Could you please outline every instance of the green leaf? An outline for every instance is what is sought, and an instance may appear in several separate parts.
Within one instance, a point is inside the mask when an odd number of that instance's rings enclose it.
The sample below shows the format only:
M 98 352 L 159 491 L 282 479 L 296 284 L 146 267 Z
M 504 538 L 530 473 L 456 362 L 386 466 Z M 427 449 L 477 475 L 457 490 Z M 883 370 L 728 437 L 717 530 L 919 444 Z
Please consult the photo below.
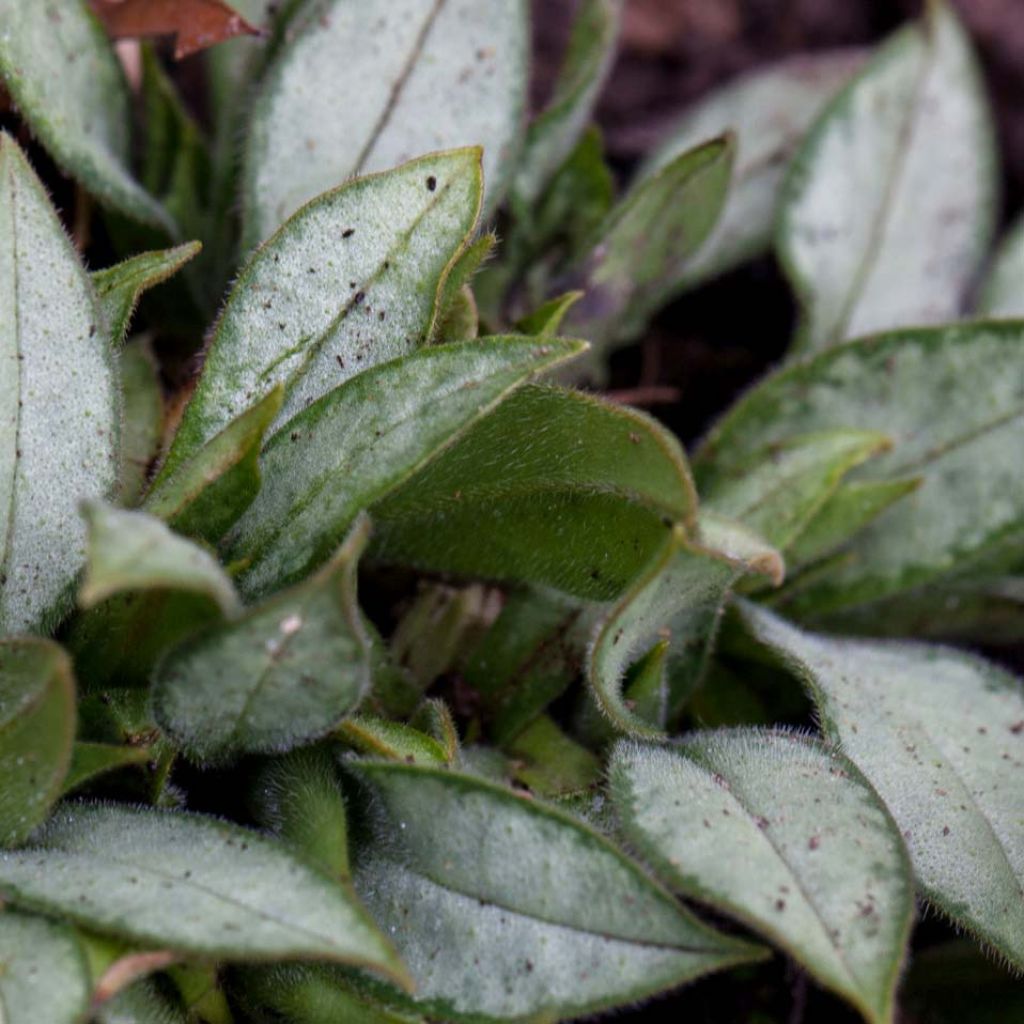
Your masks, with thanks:
M 339 739 L 358 752 L 383 759 L 431 765 L 446 765 L 450 763 L 449 753 L 437 739 L 405 724 L 370 715 L 355 715 L 342 722 L 337 733 Z
M 717 222 L 728 192 L 735 145 L 729 136 L 708 142 L 679 156 L 655 174 L 637 184 L 612 211 L 578 273 L 579 287 L 587 293 L 567 317 L 568 330 L 594 342 L 596 355 L 616 341 L 632 337 L 642 329 L 649 317 L 678 291 L 688 259 L 696 253 Z
M 149 978 L 143 978 L 119 992 L 110 1000 L 99 1007 L 94 1018 L 96 1024 L 190 1024 L 183 1009 Z
M 69 928 L 40 919 L 6 911 L 0 914 L 0 1013 L 5 1024 L 78 1024 L 88 1008 L 91 985 L 87 963 L 73 932 Z
M 11 639 L 0 642 L 0 779 L 0 847 L 18 844 L 45 818 L 60 792 L 69 767 L 76 726 L 75 684 L 70 660 L 59 646 L 43 639 Z
M 516 325 L 517 331 L 539 337 L 552 337 L 557 335 L 563 321 L 570 310 L 585 294 L 581 291 L 570 291 L 545 302 L 536 309 L 519 320 Z
M 129 746 L 120 746 L 103 743 L 76 741 L 73 746 L 70 765 L 61 790 L 62 796 L 70 793 L 93 781 L 97 777 L 122 768 L 146 764 L 153 756 L 153 751 L 149 747 Z
M 161 440 L 165 410 L 159 371 L 148 337 L 140 337 L 125 346 L 120 360 L 123 392 L 123 417 L 121 447 L 121 470 L 117 497 L 120 504 L 130 507 L 137 503 L 145 487 L 149 468 L 158 455 Z
M 20 0 L 0 0 L 0 74 L 12 98 L 58 164 L 110 207 L 131 217 L 162 228 L 174 235 L 176 228 L 167 213 L 133 178 L 130 171 L 130 97 L 121 67 L 105 34 L 83 0 L 24 2 Z
M 248 560 L 239 580 L 244 591 L 252 596 L 295 580 L 322 562 L 359 513 L 395 489 L 526 380 L 582 351 L 581 342 L 507 337 L 426 348 L 359 374 L 320 399 L 285 425 L 267 443 L 261 464 L 265 486 L 229 536 L 229 558 Z
M 804 312 L 797 347 L 817 352 L 855 336 L 911 325 L 940 323 L 957 318 L 992 235 L 998 182 L 992 123 L 978 67 L 968 37 L 945 0 L 931 0 L 924 23 L 904 28 L 879 50 L 867 66 L 828 108 L 796 156 L 784 193 L 778 233 L 779 251 Z
M 618 594 L 661 543 L 672 520 L 693 524 L 697 502 L 685 458 L 675 439 L 648 416 L 583 393 L 533 385 L 518 392 L 404 486 L 374 508 L 376 531 L 371 554 L 383 561 L 408 564 L 424 570 L 542 583 L 585 598 L 606 600 Z
M 355 883 L 383 928 L 395 928 L 395 939 L 417 982 L 414 1006 L 426 1014 L 452 1020 L 553 1019 L 581 1015 L 629 1002 L 721 968 L 758 957 L 758 949 L 714 932 L 696 920 L 611 843 L 574 818 L 478 778 L 442 769 L 361 761 L 352 768 L 371 783 L 387 819 L 380 826 L 386 838 L 358 860 Z M 475 956 L 487 970 L 466 970 Z
M 36 836 L 37 845 L 30 850 L 0 854 L 0 889 L 11 901 L 65 916 L 91 929 L 159 948 L 200 956 L 244 960 L 321 959 L 364 966 L 404 985 L 405 969 L 347 888 L 330 881 L 273 841 L 253 831 L 198 815 L 75 803 L 58 812 Z
M 1024 691 L 1019 680 L 980 658 L 947 648 L 914 644 L 832 639 L 800 631 L 766 611 L 743 605 L 742 616 L 754 638 L 772 650 L 807 687 L 818 708 L 823 729 L 867 777 L 887 805 L 906 841 L 921 890 L 935 906 L 1020 968 L 1024 965 L 1024 845 L 1020 838 L 1024 814 Z
M 309 6 L 301 26 L 266 74 L 253 108 L 243 170 L 244 242 L 247 249 L 265 239 L 306 201 L 356 175 L 388 169 L 420 154 L 467 145 L 483 146 L 488 210 L 494 211 L 512 169 L 526 97 L 528 27 L 523 0 L 409 0 L 399 8 L 383 0 L 373 0 L 354 9 L 346 0 L 326 0 Z
M 891 447 L 891 443 L 885 435 L 872 431 L 838 430 L 791 437 L 752 454 L 748 462 L 731 464 L 726 472 L 716 475 L 714 464 L 702 478 L 702 499 L 708 509 L 741 522 L 784 552 L 794 543 L 838 488 L 843 477 L 856 466 Z
M 163 468 L 161 480 L 231 422 L 281 384 L 286 391 L 278 426 L 360 372 L 419 348 L 431 338 L 438 312 L 438 292 L 447 270 L 476 226 L 482 187 L 479 150 L 467 149 L 427 156 L 390 172 L 353 181 L 305 206 L 257 253 L 243 270 L 220 316 L 201 376 Z
M 159 520 L 143 512 L 116 509 L 98 502 L 90 502 L 82 509 L 89 528 L 88 560 L 79 593 L 79 604 L 86 609 L 92 608 L 114 595 L 130 592 L 170 590 L 199 594 L 213 601 L 225 616 L 234 616 L 241 608 L 232 583 L 214 557 L 201 547 L 175 534 Z
M 749 572 L 777 579 L 782 571 L 781 556 L 762 540 L 737 528 L 707 519 L 702 530 L 704 543 L 690 539 L 682 528 L 677 526 L 630 589 L 600 622 L 588 653 L 587 676 L 593 698 L 617 731 L 653 738 L 663 736 L 663 730 L 635 714 L 624 701 L 621 688 L 631 661 L 649 649 L 667 630 L 677 649 L 675 657 L 685 659 L 688 670 L 695 648 L 698 664 L 704 660 L 722 606 L 731 587 Z
M 162 474 L 142 505 L 146 512 L 167 522 L 178 532 L 212 543 L 217 542 L 233 526 L 255 498 L 261 486 L 259 455 L 266 432 L 280 411 L 283 399 L 283 388 L 279 385 L 257 403 L 226 426 L 169 474 Z
M 202 243 L 194 241 L 169 249 L 142 253 L 101 271 L 94 272 L 91 277 L 107 323 L 111 345 L 118 346 L 125 338 L 132 318 L 142 294 L 173 276 L 202 251 Z
M 979 312 L 987 317 L 1010 318 L 1024 318 L 1024 219 L 1019 219 L 1005 236 L 998 249 L 982 289 L 979 304 Z
M 324 735 L 358 704 L 370 686 L 370 641 L 363 627 L 356 597 L 356 567 L 369 537 L 369 521 L 360 518 L 335 556 L 314 577 L 249 610 L 232 622 L 214 626 L 172 651 L 157 669 L 152 702 L 158 723 L 192 760 L 207 763 L 228 761 L 244 753 L 282 752 Z
M 610 770 L 612 795 L 625 837 L 676 891 L 733 915 L 773 941 L 801 963 L 818 981 L 853 1004 L 868 1021 L 887 1024 L 893 1020 L 894 998 L 915 909 L 912 872 L 896 825 L 873 790 L 845 760 L 813 740 L 795 734 L 749 730 L 702 732 L 670 750 L 623 741 L 614 750 Z
M 73 580 L 84 558 L 85 530 L 77 509 L 82 498 L 106 496 L 115 489 L 119 466 L 120 384 L 94 291 L 41 185 L 13 140 L 0 133 L 0 306 L 5 312 L 0 322 L 0 545 L 0 634 L 45 629 L 55 624 L 70 602 Z M 9 41 L 22 32 L 22 4 L 0 6 L 1 38 Z M 49 7 L 42 3 L 30 5 L 32 12 Z
M 892 482 L 920 476 L 921 486 L 864 529 L 843 549 L 850 557 L 789 606 L 795 614 L 815 616 L 877 600 L 954 574 L 983 569 L 982 561 L 999 562 L 1001 552 L 1016 553 L 1024 536 L 1024 477 L 1020 474 L 1019 453 L 1024 436 L 1024 398 L 1019 387 L 1024 366 L 1024 325 L 1009 323 L 987 323 L 892 333 L 835 348 L 781 370 L 751 390 L 712 431 L 694 459 L 698 482 L 730 473 L 762 448 L 802 434 L 843 428 L 879 431 L 893 439 L 893 450 L 859 467 L 852 479 Z
M 679 287 L 687 290 L 714 278 L 767 251 L 771 243 L 786 168 L 809 127 L 831 97 L 861 63 L 860 55 L 853 51 L 837 51 L 820 54 L 804 54 L 749 73 L 715 91 L 687 111 L 641 168 L 638 180 L 644 180 L 695 145 L 730 130 L 736 135 L 737 147 L 732 183 L 721 217 L 700 249 L 691 256 L 680 276 Z
M 565 733 L 549 715 L 540 715 L 508 744 L 505 750 L 513 760 L 515 779 L 537 794 L 548 798 L 596 790 L 601 782 L 602 764 L 596 756 Z
M 584 0 L 577 12 L 563 62 L 549 103 L 530 125 L 514 180 L 514 199 L 525 206 L 535 202 L 554 173 L 571 153 L 589 120 L 598 96 L 611 69 L 619 28 L 623 0 Z

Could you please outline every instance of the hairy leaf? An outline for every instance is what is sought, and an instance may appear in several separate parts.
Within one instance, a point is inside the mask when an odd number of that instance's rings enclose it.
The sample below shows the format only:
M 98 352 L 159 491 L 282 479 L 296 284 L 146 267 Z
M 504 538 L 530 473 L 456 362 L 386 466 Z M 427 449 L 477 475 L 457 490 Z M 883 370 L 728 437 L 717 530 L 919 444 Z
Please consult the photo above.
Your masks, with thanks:
M 7 1024 L 78 1024 L 88 1008 L 91 985 L 87 963 L 73 932 L 68 927 L 5 910 L 0 917 L 0 1018 Z
M 1016 323 L 982 323 L 893 333 L 835 348 L 779 371 L 749 392 L 710 433 L 694 460 L 699 484 L 729 473 L 765 447 L 805 433 L 846 428 L 880 431 L 892 439 L 893 449 L 856 470 L 855 480 L 891 482 L 919 476 L 920 486 L 859 533 L 845 550 L 851 556 L 789 606 L 800 615 L 814 616 L 876 600 L 957 573 L 973 571 L 983 559 L 998 560 L 1000 551 L 1016 551 L 1024 534 L 1024 479 L 1019 470 L 1019 452 L 1024 433 L 1024 327 Z
M 722 274 L 770 249 L 786 169 L 802 138 L 827 102 L 861 63 L 861 56 L 853 51 L 836 51 L 819 54 L 801 55 L 749 73 L 709 95 L 685 113 L 638 172 L 641 180 L 663 168 L 677 156 L 706 140 L 730 130 L 736 137 L 736 155 L 731 186 L 721 216 L 703 245 L 688 260 L 679 280 L 679 288 L 692 288 Z
M 123 394 L 123 418 L 121 442 L 121 467 L 117 496 L 119 504 L 130 507 L 137 503 L 145 487 L 148 471 L 159 451 L 165 411 L 158 367 L 147 337 L 139 337 L 125 347 L 120 360 Z
M 0 0 L 0 77 L 34 131 L 58 163 L 105 204 L 126 215 L 175 233 L 175 228 L 167 213 L 133 178 L 130 171 L 129 94 L 120 65 L 102 29 L 82 0 Z
M 252 259 L 242 272 L 219 319 L 198 386 L 187 409 L 162 472 L 165 477 L 243 412 L 283 384 L 286 394 L 278 425 L 360 372 L 421 347 L 431 336 L 438 310 L 438 290 L 449 265 L 475 226 L 482 187 L 479 150 L 467 149 L 424 157 L 389 173 L 359 179 L 321 197 L 298 212 Z
M 357 751 L 378 758 L 413 763 L 447 765 L 450 760 L 448 752 L 437 739 L 407 725 L 374 716 L 364 715 L 355 715 L 342 722 L 338 730 L 338 738 Z
M 95 1018 L 95 1024 L 188 1024 L 188 1019 L 179 1002 L 175 1001 L 162 989 L 150 979 L 144 978 L 128 986 L 98 1008 Z
M 785 191 L 779 222 L 779 250 L 804 311 L 797 346 L 815 352 L 869 332 L 954 320 L 962 310 L 968 290 L 992 235 L 997 187 L 997 172 L 991 119 L 971 44 L 948 3 L 936 0 L 928 5 L 925 22 L 899 31 L 828 108 L 795 159 Z
M 76 726 L 75 684 L 70 660 L 59 646 L 43 639 L 10 639 L 0 642 L 0 780 L 0 847 L 18 844 L 43 820 L 59 795 L 70 764 Z
M 359 860 L 355 882 L 378 922 L 396 928 L 395 939 L 417 983 L 415 1005 L 428 1015 L 457 1020 L 516 1020 L 537 1015 L 574 1016 L 630 1001 L 757 955 L 756 948 L 716 933 L 698 922 L 608 841 L 575 819 L 478 778 L 438 768 L 362 762 L 355 770 L 373 786 L 387 815 L 387 845 L 377 845 Z M 487 964 L 487 970 L 466 970 L 472 956 Z
M 249 595 L 298 579 L 322 561 L 361 511 L 387 495 L 530 377 L 562 362 L 583 350 L 580 342 L 509 337 L 427 348 L 359 374 L 296 416 L 268 441 L 262 461 L 264 487 L 230 535 L 230 557 L 248 559 L 240 584 Z
M 68 794 L 91 782 L 100 776 L 119 769 L 144 764 L 152 758 L 153 753 L 150 748 L 139 746 L 119 746 L 111 744 L 79 741 L 74 743 L 70 765 L 62 787 L 62 794 Z
M 245 753 L 284 751 L 327 733 L 362 697 L 370 685 L 370 641 L 364 629 L 356 598 L 356 568 L 369 536 L 369 521 L 360 519 L 341 548 L 316 576 L 250 610 L 234 621 L 212 627 L 171 652 L 157 670 L 152 700 L 158 723 L 193 760 L 219 763 Z
M 39 182 L 15 142 L 0 134 L 0 310 L 0 424 L 0 633 L 31 631 L 52 626 L 68 606 L 73 580 L 85 556 L 85 529 L 77 511 L 80 500 L 108 495 L 116 487 L 120 425 L 119 380 L 94 292 Z M 18 32 L 4 20 L 13 16 L 0 5 L 1 39 Z M 49 4 L 28 5 L 34 10 Z
M 892 1022 L 895 993 L 915 906 L 912 872 L 897 827 L 876 794 L 843 759 L 812 740 L 794 734 L 737 730 L 699 733 L 671 750 L 622 741 L 614 750 L 610 771 L 612 794 L 624 834 L 675 890 L 732 914 L 784 948 L 825 985 L 855 1005 L 869 1022 Z
M 525 102 L 528 31 L 523 0 L 371 0 L 354 7 L 346 0 L 321 0 L 304 11 L 301 28 L 281 52 L 264 79 L 254 107 L 244 166 L 245 245 L 249 248 L 268 236 L 306 201 L 356 175 L 388 169 L 420 154 L 465 145 L 482 145 L 489 211 L 495 208 L 510 173 Z
M 774 651 L 808 688 L 819 709 L 823 728 L 869 779 L 902 830 L 921 890 L 938 908 L 1019 967 L 1024 966 L 1024 853 L 1020 823 L 1024 814 L 1024 691 L 1019 680 L 980 658 L 947 648 L 885 642 L 832 639 L 800 631 L 765 611 L 744 605 L 743 618 L 755 638 Z
M 91 929 L 165 949 L 203 956 L 243 960 L 323 959 L 365 966 L 403 984 L 406 974 L 391 948 L 346 888 L 331 882 L 276 843 L 255 832 L 198 815 L 111 806 L 72 804 L 59 811 L 36 836 L 36 846 L 30 850 L 0 854 L 0 892 L 15 902 L 63 915 Z

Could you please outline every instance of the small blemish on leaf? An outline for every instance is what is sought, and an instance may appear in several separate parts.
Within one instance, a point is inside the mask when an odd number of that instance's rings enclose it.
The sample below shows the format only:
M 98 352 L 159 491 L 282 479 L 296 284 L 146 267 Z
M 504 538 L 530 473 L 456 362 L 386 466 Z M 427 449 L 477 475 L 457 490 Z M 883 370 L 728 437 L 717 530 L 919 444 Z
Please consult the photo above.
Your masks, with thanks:
M 426 184 L 429 191 L 434 192 L 437 186 L 437 180 L 435 176 L 431 175 L 426 180 Z

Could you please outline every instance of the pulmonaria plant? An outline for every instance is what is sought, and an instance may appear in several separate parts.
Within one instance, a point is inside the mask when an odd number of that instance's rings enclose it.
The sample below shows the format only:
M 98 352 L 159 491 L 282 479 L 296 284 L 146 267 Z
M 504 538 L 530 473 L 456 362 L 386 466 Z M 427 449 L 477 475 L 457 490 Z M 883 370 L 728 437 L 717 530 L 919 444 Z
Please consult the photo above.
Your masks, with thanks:
M 628 1005 L 725 971 L 672 997 L 685 1019 L 796 1021 L 807 993 L 822 1015 L 877 1024 L 1019 1019 L 1024 958 L 1024 688 L 1006 668 L 935 640 L 990 646 L 1024 641 L 1024 235 L 1019 227 L 991 260 L 998 167 L 988 109 L 968 37 L 943 1 L 870 53 L 829 53 L 761 70 L 700 102 L 617 197 L 590 115 L 614 54 L 619 2 L 583 0 L 550 102 L 525 128 L 529 29 L 522 0 L 317 0 L 95 5 L 117 35 L 178 32 L 179 51 L 204 46 L 205 91 L 192 111 L 151 43 L 121 48 L 133 85 L 94 11 L 81 0 L 0 0 L 0 68 L 11 105 L 0 156 L 0 1018 L 11 1024 L 198 1024 L 565 1020 Z M 786 361 L 725 411 L 690 455 L 657 420 L 602 395 L 611 350 L 637 339 L 667 301 L 774 247 L 794 290 L 800 323 Z M 73 201 L 71 241 L 39 175 Z M 197 351 L 195 381 L 166 393 Z

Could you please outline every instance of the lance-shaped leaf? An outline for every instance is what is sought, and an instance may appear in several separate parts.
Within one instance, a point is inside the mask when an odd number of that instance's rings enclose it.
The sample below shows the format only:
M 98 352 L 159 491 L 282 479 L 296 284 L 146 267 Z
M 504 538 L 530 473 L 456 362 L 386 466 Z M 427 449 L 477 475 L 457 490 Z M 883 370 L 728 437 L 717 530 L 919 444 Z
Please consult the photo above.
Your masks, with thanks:
M 785 550 L 797 539 L 838 487 L 845 474 L 864 461 L 890 447 L 889 438 L 876 432 L 847 430 L 825 432 L 788 438 L 753 455 L 747 463 L 730 465 L 728 472 L 715 476 L 713 466 L 702 482 L 701 498 L 707 508 L 743 523 L 781 550 Z
M 174 224 L 155 200 L 131 177 L 128 129 L 130 122 L 130 97 L 121 68 L 105 34 L 83 0 L 59 3 L 54 0 L 26 4 L 18 0 L 0 0 L 0 71 L 4 84 L 35 132 L 58 163 L 104 203 L 131 217 L 163 228 L 173 234 Z
M 932 0 L 923 23 L 904 28 L 885 45 L 823 115 L 794 160 L 780 214 L 778 247 L 803 309 L 803 323 L 797 344 L 804 350 L 817 351 L 869 332 L 956 320 L 991 238 L 997 185 L 992 123 L 980 77 L 968 38 L 946 0 Z
M 677 291 L 688 259 L 698 250 L 717 222 L 727 195 L 735 147 L 731 137 L 718 138 L 685 152 L 654 174 L 637 184 L 610 214 L 592 250 L 577 274 L 578 284 L 587 294 L 567 315 L 568 330 L 594 342 L 599 348 L 639 332 L 650 315 Z
M 892 439 L 893 449 L 856 469 L 856 480 L 891 481 L 919 477 L 921 484 L 860 533 L 845 550 L 851 556 L 791 606 L 801 614 L 816 615 L 873 601 L 977 566 L 983 556 L 997 561 L 1000 550 L 1016 551 L 1024 534 L 1024 479 L 1019 469 L 1019 453 L 1024 436 L 1024 325 L 997 322 L 893 333 L 828 350 L 768 377 L 736 404 L 706 439 L 695 460 L 698 483 L 730 473 L 757 451 L 800 434 L 844 428 L 880 431 Z
M 202 249 L 202 244 L 196 241 L 165 250 L 142 253 L 101 271 L 94 272 L 91 277 L 105 317 L 111 344 L 117 346 L 123 341 L 141 296 L 150 289 L 172 277 L 187 263 L 196 257 Z
M 356 598 L 356 568 L 369 536 L 369 521 L 360 519 L 342 547 L 316 576 L 250 610 L 233 622 L 213 627 L 171 652 L 157 670 L 152 700 L 158 723 L 195 761 L 220 762 L 245 753 L 284 751 L 325 734 L 362 699 L 370 683 L 370 640 L 363 628 Z
M 396 170 L 354 181 L 319 198 L 298 212 L 252 259 L 242 272 L 219 319 L 199 383 L 185 413 L 161 475 L 166 476 L 228 424 L 280 384 L 287 390 L 279 424 L 350 378 L 371 367 L 417 349 L 430 338 L 438 311 L 438 290 L 449 265 L 476 224 L 482 186 L 479 150 L 467 149 L 420 158 Z
M 262 460 L 264 487 L 230 535 L 230 557 L 248 560 L 240 585 L 251 595 L 299 578 L 325 559 L 361 510 L 384 497 L 529 378 L 574 356 L 585 348 L 582 342 L 508 337 L 430 347 L 359 374 L 292 419 L 268 441 Z
M 617 730 L 637 736 L 660 737 L 662 730 L 634 713 L 623 699 L 622 687 L 629 666 L 667 632 L 675 648 L 672 658 L 686 661 L 689 669 L 699 673 L 723 604 L 731 587 L 748 572 L 765 575 L 779 582 L 783 571 L 781 556 L 764 541 L 741 528 L 708 518 L 702 524 L 703 543 L 692 539 L 677 525 L 641 576 L 599 624 L 588 653 L 587 676 L 596 703 Z
M 675 439 L 649 417 L 583 393 L 533 385 L 518 392 L 401 489 L 374 508 L 376 532 L 371 554 L 384 561 L 409 564 L 423 569 L 546 584 L 582 597 L 603 600 L 616 596 L 663 541 L 668 521 L 694 522 L 696 499 L 685 458 Z
M 129 507 L 136 504 L 145 486 L 149 468 L 157 456 L 161 439 L 165 410 L 159 371 L 148 337 L 140 337 L 126 346 L 120 360 L 123 395 L 123 419 L 121 439 L 121 468 L 117 495 L 118 503 Z
M 169 474 L 163 474 L 147 496 L 143 507 L 146 512 L 167 522 L 178 532 L 213 543 L 219 541 L 255 499 L 261 484 L 259 456 L 264 437 L 280 410 L 284 392 L 279 385 L 264 398 L 226 426 Z
M 345 720 L 338 728 L 338 738 L 357 751 L 377 758 L 414 763 L 445 765 L 450 762 L 449 754 L 437 739 L 405 724 L 369 715 L 355 715 Z
M 76 725 L 75 686 L 70 659 L 57 645 L 43 639 L 11 639 L 0 642 L 0 780 L 0 847 L 20 843 L 43 820 L 59 794 L 70 763 Z
M 357 863 L 356 885 L 381 925 L 395 928 L 395 940 L 417 983 L 415 1006 L 428 1015 L 450 1020 L 497 1020 L 576 1016 L 631 1001 L 758 955 L 755 947 L 716 933 L 696 920 L 615 846 L 575 818 L 476 777 L 436 768 L 363 762 L 354 769 L 371 784 L 385 813 L 385 843 L 366 850 Z M 488 965 L 487 971 L 466 969 L 473 957 Z
M 986 316 L 1004 318 L 1024 318 L 1024 218 L 1014 225 L 1000 245 L 981 292 L 979 312 Z
M 736 136 L 737 148 L 731 185 L 722 214 L 704 244 L 689 259 L 679 278 L 679 288 L 692 288 L 766 252 L 770 248 L 786 168 L 804 136 L 824 106 L 861 63 L 861 56 L 853 51 L 835 51 L 822 54 L 802 55 L 742 76 L 688 110 L 639 172 L 640 181 L 661 169 L 680 154 L 711 138 L 730 130 Z
M 421 154 L 465 145 L 482 146 L 489 210 L 496 208 L 514 162 L 526 94 L 528 34 L 525 3 L 519 0 L 372 0 L 354 9 L 346 0 L 326 0 L 310 8 L 291 42 L 285 45 L 264 79 L 254 105 L 243 170 L 244 241 L 247 248 L 260 242 L 306 201 L 356 175 L 388 169 Z
M 611 68 L 620 21 L 622 0 L 585 0 L 576 15 L 563 64 L 551 98 L 546 107 L 530 125 L 516 174 L 513 195 L 515 201 L 526 204 L 536 201 L 551 177 L 572 151 L 589 120 L 596 100 Z
M 88 1009 L 91 984 L 86 958 L 71 929 L 42 919 L 5 910 L 0 916 L 0 1013 L 5 1024 L 79 1024 Z
M 73 580 L 84 558 L 85 530 L 77 508 L 83 498 L 106 496 L 115 488 L 119 466 L 118 449 L 120 418 L 118 377 L 93 289 L 39 182 L 16 144 L 4 134 L 0 138 L 0 309 L 0 469 L 0 633 L 27 632 L 52 625 L 68 605 Z M 0 8 L 0 20 L 19 16 Z M 4 21 L 3 37 L 17 32 Z
M 231 582 L 214 557 L 201 547 L 175 534 L 160 521 L 145 513 L 118 509 L 94 501 L 85 506 L 83 513 L 89 524 L 89 551 L 85 574 L 79 593 L 79 602 L 85 609 L 94 607 L 113 595 L 137 591 L 164 590 L 184 591 L 210 598 L 228 617 L 239 611 L 239 603 Z
M 902 967 L 914 909 L 913 875 L 899 831 L 884 805 L 849 763 L 813 740 L 795 734 L 739 730 L 700 733 L 671 750 L 622 741 L 614 750 L 610 770 L 612 795 L 625 837 L 676 891 L 732 914 L 788 951 L 821 983 L 854 1004 L 868 1021 L 887 1024 L 893 1020 L 894 990 Z
M 0 891 L 11 901 L 65 916 L 87 928 L 175 952 L 241 960 L 320 959 L 365 966 L 403 984 L 407 975 L 394 952 L 348 889 L 329 880 L 275 842 L 253 831 L 197 815 L 113 806 L 70 804 L 57 813 L 36 835 L 33 849 L 0 854 Z
M 903 833 L 921 890 L 934 905 L 1017 966 L 1024 966 L 1024 853 L 1021 824 L 1024 815 L 1024 691 L 1019 680 L 983 659 L 947 648 L 880 641 L 839 640 L 803 632 L 765 611 L 744 605 L 742 615 L 753 637 L 775 652 L 807 687 L 818 707 L 823 728 L 874 785 Z

